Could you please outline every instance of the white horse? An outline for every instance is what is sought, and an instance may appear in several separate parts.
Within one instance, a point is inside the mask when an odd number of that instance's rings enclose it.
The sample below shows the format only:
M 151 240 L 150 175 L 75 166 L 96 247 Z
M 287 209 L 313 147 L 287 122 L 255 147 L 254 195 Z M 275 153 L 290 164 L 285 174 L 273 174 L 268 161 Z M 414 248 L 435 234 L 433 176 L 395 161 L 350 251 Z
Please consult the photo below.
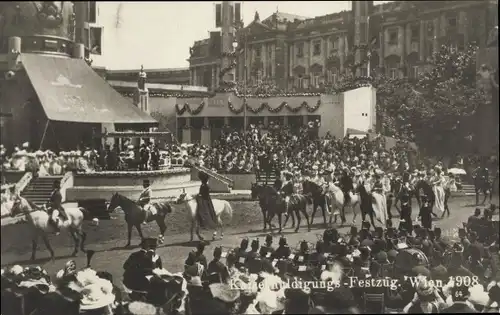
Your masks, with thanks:
M 54 259 L 54 252 L 48 240 L 47 234 L 53 234 L 56 232 L 53 226 L 49 221 L 50 217 L 48 213 L 43 209 L 22 197 L 16 195 L 11 212 L 11 216 L 13 217 L 20 213 L 25 215 L 26 220 L 32 230 L 32 254 L 31 259 L 35 261 L 35 257 L 39 238 L 41 236 L 45 244 L 51 255 L 51 259 Z M 78 246 L 80 243 L 80 249 L 85 253 L 84 244 L 87 235 L 82 229 L 85 209 L 80 207 L 76 208 L 65 208 L 65 211 L 67 218 L 66 220 L 58 220 L 57 224 L 59 229 L 68 231 L 73 238 L 75 243 L 72 255 L 75 256 L 78 252 Z M 55 212 L 58 211 L 54 210 L 54 215 L 58 215 Z
M 330 223 L 334 215 L 336 223 L 336 220 L 339 213 L 343 224 L 345 221 L 345 208 L 344 206 L 345 200 L 343 191 L 336 185 L 330 182 L 325 193 L 330 194 L 332 202 L 330 214 Z M 349 192 L 350 201 L 346 205 L 346 207 L 350 207 L 353 211 L 353 219 L 352 223 L 355 224 L 357 216 L 359 211 L 357 211 L 359 207 L 360 203 L 360 197 L 358 193 Z
M 192 196 L 188 194 L 183 189 L 183 191 L 176 201 L 177 204 L 185 204 L 187 212 L 189 213 L 191 222 L 191 236 L 190 240 L 193 241 L 193 232 L 196 225 L 196 233 L 199 239 L 201 240 L 205 239 L 200 235 L 200 224 L 198 220 L 198 203 L 196 199 Z M 232 218 L 233 210 L 229 202 L 225 200 L 212 199 L 212 201 L 216 217 L 218 228 L 219 226 L 221 234 L 220 238 L 222 239 L 224 235 L 223 227 L 223 223 L 221 218 L 221 214 L 226 213 L 230 221 Z M 213 240 L 215 240 L 217 236 L 217 231 L 213 231 Z

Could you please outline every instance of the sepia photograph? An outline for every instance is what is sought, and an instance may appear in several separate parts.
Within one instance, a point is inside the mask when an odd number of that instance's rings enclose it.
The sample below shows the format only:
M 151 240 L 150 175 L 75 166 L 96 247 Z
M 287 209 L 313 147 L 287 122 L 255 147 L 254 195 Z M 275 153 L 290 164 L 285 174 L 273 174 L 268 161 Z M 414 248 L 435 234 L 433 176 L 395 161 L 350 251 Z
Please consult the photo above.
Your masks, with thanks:
M 164 1 L 154 2 L 98 1 L 0 1 L 0 43 L 1 315 L 368 314 L 500 313 L 498 0 L 427 1 Z

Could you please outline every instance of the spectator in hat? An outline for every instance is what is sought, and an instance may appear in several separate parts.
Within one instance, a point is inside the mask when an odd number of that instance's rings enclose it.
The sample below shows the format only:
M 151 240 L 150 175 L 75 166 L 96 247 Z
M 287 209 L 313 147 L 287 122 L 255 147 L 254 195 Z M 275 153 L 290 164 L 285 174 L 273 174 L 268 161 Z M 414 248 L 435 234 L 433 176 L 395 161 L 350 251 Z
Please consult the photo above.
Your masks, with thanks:
M 481 223 L 480 225 L 481 214 L 481 210 L 480 208 L 476 208 L 474 211 L 473 215 L 469 216 L 467 223 L 467 228 L 468 230 L 477 232 L 479 230 Z
M 274 252 L 274 248 L 272 246 L 273 238 L 271 234 L 267 234 L 265 239 L 265 243 L 260 249 L 260 255 L 262 258 L 266 258 L 271 257 Z
M 237 268 L 243 267 L 246 260 L 248 254 L 247 249 L 248 251 L 249 242 L 248 238 L 244 238 L 241 242 L 239 247 L 236 249 L 235 253 L 236 259 L 236 263 L 235 263 Z
M 219 281 L 212 281 L 208 280 L 213 283 L 216 282 L 225 283 L 229 278 L 229 273 L 227 267 L 220 261 L 222 256 L 222 248 L 217 246 L 214 250 L 213 256 L 214 256 L 213 260 L 208 264 L 207 273 L 211 280 L 213 276 L 214 277 Z
M 245 261 L 245 266 L 249 271 L 250 273 L 254 273 L 256 274 L 260 272 L 261 268 L 261 258 L 258 251 L 259 251 L 260 246 L 259 241 L 260 240 L 256 239 L 251 242 L 251 250 L 247 253 Z
M 123 280 L 123 284 L 128 288 L 135 291 L 139 291 L 143 292 L 148 290 L 149 286 L 149 281 L 146 276 L 152 275 L 152 271 L 156 268 L 161 267 L 161 261 L 158 256 L 155 261 L 155 255 L 154 251 L 157 245 L 157 240 L 153 238 L 144 238 L 141 244 L 141 249 L 138 251 L 133 253 L 128 257 L 123 266 L 124 271 Z
M 289 246 L 288 245 L 287 240 L 285 237 L 281 237 L 279 241 L 279 246 L 276 250 L 273 255 L 273 259 L 287 259 L 291 254 L 291 250 Z
M 463 286 L 455 286 L 451 289 L 451 293 L 453 304 L 450 306 L 442 310 L 442 313 L 478 313 L 478 311 L 474 308 L 472 304 L 467 301 L 470 296 L 469 287 Z
M 426 195 L 425 195 L 421 197 L 421 199 L 422 203 L 418 217 L 420 218 L 421 222 L 423 228 L 430 229 L 432 228 L 432 205 L 429 201 Z

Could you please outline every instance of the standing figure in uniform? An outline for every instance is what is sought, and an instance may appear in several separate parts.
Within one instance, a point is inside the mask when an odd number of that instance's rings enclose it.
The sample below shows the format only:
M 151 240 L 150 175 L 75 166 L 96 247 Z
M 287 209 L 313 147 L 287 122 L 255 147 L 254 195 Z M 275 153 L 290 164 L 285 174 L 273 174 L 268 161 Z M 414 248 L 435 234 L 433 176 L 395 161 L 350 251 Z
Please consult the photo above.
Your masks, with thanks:
M 205 228 L 215 228 L 217 220 L 216 215 L 212 201 L 210 195 L 210 188 L 208 184 L 209 176 L 204 172 L 199 172 L 198 177 L 202 183 L 200 186 L 199 193 L 197 197 L 198 205 L 198 209 L 197 213 L 200 221 L 200 225 Z
M 141 207 L 144 212 L 144 219 L 143 224 L 147 223 L 148 216 L 147 211 L 151 209 L 152 208 L 150 203 L 152 196 L 152 191 L 151 189 L 149 180 L 144 180 L 143 183 L 143 190 L 140 195 L 137 204 Z
M 67 216 L 63 207 L 62 206 L 62 196 L 60 192 L 60 180 L 55 180 L 53 184 L 53 190 L 50 197 L 48 204 L 49 211 L 50 221 L 58 235 L 60 231 L 58 224 L 57 216 L 54 215 L 54 210 L 57 210 L 59 215 L 64 219 L 62 220 L 67 220 Z
M 432 215 L 431 217 L 432 211 L 432 206 L 428 199 L 429 198 L 425 195 L 421 197 L 422 205 L 419 214 L 419 219 L 420 217 L 422 227 L 426 229 L 431 229 L 432 227 Z
M 274 180 L 273 186 L 277 192 L 281 191 L 281 189 L 283 185 L 283 183 L 281 179 L 281 172 L 278 171 L 276 177 L 275 182 Z

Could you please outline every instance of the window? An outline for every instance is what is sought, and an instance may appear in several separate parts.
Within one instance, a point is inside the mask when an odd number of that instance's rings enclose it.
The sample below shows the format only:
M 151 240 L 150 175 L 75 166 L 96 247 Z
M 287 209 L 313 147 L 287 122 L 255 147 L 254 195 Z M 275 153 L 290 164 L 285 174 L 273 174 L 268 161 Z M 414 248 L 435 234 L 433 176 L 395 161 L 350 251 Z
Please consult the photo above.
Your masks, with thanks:
M 396 29 L 392 29 L 394 30 L 389 30 L 389 45 L 397 45 L 398 43 L 398 30 Z
M 315 88 L 319 88 L 320 82 L 320 77 L 318 75 L 315 75 L 311 76 L 311 87 Z
M 457 18 L 455 17 L 449 17 L 448 20 L 448 25 L 450 28 L 454 28 L 457 27 Z
M 332 50 L 337 50 L 339 49 L 338 45 L 339 47 L 339 39 L 338 37 L 334 37 L 330 39 L 331 47 Z
M 317 41 L 313 41 L 313 55 L 316 56 L 321 55 L 321 40 L 315 40 Z
M 420 30 L 419 25 L 412 25 L 411 30 L 411 41 L 414 42 L 418 42 L 420 39 Z
M 327 72 L 327 78 L 329 83 L 336 84 L 337 82 L 338 75 L 338 71 L 339 70 L 335 69 Z
M 257 78 L 257 83 L 260 83 L 258 84 L 262 83 L 262 76 L 263 78 L 262 74 L 262 71 L 260 70 L 257 71 L 257 75 L 256 80 Z
M 304 78 L 302 77 L 298 77 L 297 80 L 297 87 L 301 89 L 304 88 Z
M 418 79 L 419 73 L 419 67 L 417 66 L 412 66 L 411 69 L 411 77 L 416 79 L 417 77 Z
M 396 68 L 393 68 L 389 69 L 389 77 L 393 79 L 394 79 L 398 78 L 398 69 Z
M 296 47 L 296 55 L 299 59 L 300 58 L 304 57 L 304 43 L 302 42 L 300 43 L 298 43 Z
M 89 1 L 88 3 L 87 22 L 92 23 L 96 23 L 97 17 L 97 6 L 96 1 Z
M 255 54 L 257 58 L 260 58 L 261 56 L 261 49 L 260 48 L 256 48 L 255 50 Z
M 272 47 L 273 49 L 272 45 L 269 45 L 268 48 L 268 59 L 269 61 L 272 60 L 273 55 L 273 51 Z
M 102 28 L 92 27 L 90 30 L 90 42 L 91 46 L 89 48 L 92 54 L 101 55 L 102 51 L 102 46 L 101 48 L 102 40 Z
M 432 38 L 433 40 L 434 36 L 434 22 L 432 21 L 428 21 L 426 22 L 427 30 L 427 38 L 431 39 Z

